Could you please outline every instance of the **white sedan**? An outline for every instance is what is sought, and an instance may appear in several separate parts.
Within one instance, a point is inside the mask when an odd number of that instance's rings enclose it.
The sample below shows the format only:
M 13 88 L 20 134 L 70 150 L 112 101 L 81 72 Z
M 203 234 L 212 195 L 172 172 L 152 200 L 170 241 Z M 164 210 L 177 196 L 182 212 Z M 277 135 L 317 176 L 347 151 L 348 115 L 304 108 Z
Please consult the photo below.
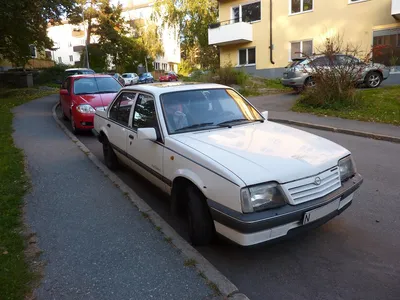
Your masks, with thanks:
M 110 169 L 115 169 L 122 163 L 135 170 L 171 196 L 173 210 L 187 213 L 189 237 L 194 245 L 209 244 L 216 232 L 241 245 L 248 246 L 283 237 L 325 223 L 348 208 L 352 202 L 354 192 L 362 184 L 362 178 L 357 172 L 350 152 L 341 146 L 318 136 L 296 129 L 268 121 L 266 112 L 261 113 L 231 87 L 214 84 L 161 83 L 123 88 L 105 112 L 97 110 L 94 120 L 94 132 L 102 144 L 105 162 Z
M 136 73 L 123 73 L 122 76 L 125 82 L 125 86 L 137 84 L 138 82 L 139 77 L 138 76 Z

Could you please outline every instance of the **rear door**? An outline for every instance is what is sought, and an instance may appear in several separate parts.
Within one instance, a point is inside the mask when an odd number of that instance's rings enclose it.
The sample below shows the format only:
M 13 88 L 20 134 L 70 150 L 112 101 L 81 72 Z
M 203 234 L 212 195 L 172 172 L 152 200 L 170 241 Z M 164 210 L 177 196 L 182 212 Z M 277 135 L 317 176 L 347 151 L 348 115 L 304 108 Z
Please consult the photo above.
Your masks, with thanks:
M 133 104 L 135 103 L 136 93 L 134 92 L 122 92 L 114 101 L 111 105 L 108 114 L 108 118 L 106 121 L 107 133 L 108 139 L 116 153 L 118 157 L 126 163 L 128 163 L 126 152 L 126 146 L 128 134 L 132 129 L 127 126 L 130 122 L 132 116 Z

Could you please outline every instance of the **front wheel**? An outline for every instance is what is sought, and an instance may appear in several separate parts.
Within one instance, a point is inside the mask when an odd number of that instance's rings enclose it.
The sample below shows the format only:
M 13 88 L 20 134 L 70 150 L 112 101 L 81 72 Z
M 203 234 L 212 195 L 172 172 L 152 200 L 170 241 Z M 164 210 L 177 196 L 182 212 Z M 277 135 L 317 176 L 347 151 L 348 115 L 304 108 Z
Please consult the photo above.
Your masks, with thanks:
M 117 157 L 108 140 L 105 136 L 104 138 L 103 145 L 103 155 L 106 166 L 111 170 L 115 170 L 119 167 L 119 163 Z
M 368 88 L 375 88 L 379 87 L 382 82 L 382 75 L 377 72 L 372 72 L 368 74 L 367 75 L 365 79 L 365 84 L 366 84 Z
M 189 235 L 191 241 L 193 245 L 198 246 L 206 245 L 210 243 L 213 239 L 215 235 L 215 230 L 213 221 L 207 204 L 202 193 L 194 186 L 190 184 L 186 191 L 188 199 L 187 206 L 188 223 Z

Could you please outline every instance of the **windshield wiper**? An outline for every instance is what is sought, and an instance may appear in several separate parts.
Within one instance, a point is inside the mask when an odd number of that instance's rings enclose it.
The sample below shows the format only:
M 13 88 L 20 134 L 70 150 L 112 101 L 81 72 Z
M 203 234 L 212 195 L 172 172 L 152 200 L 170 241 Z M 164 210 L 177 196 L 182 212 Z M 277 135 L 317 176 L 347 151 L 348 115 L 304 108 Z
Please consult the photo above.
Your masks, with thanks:
M 238 118 L 240 119 L 234 119 L 225 121 L 217 124 L 217 126 L 223 126 L 230 127 L 233 125 L 230 123 L 245 122 L 258 122 L 258 121 L 262 123 L 265 121 L 261 119 L 255 120 L 251 120 L 243 118 Z
M 174 131 L 176 132 L 189 129 L 199 128 L 211 125 L 215 125 L 214 124 L 213 122 L 207 122 L 203 123 L 200 123 L 187 126 L 180 128 Z

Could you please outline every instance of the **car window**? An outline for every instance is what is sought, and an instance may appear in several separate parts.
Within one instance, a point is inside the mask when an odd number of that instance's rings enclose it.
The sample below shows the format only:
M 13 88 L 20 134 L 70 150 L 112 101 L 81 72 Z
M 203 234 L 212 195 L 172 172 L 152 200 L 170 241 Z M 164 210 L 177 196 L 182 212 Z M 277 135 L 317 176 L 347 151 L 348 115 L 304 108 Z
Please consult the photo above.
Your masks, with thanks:
M 150 127 L 157 128 L 157 121 L 154 103 L 154 99 L 151 95 L 139 94 L 136 102 L 133 119 L 132 126 L 134 128 L 146 128 Z
M 337 55 L 335 58 L 335 63 L 339 65 L 354 65 L 359 63 L 359 60 L 354 57 L 345 55 Z
M 78 95 L 87 94 L 92 94 L 113 93 L 117 93 L 121 88 L 120 83 L 111 77 L 83 77 L 79 78 L 76 78 L 74 82 L 74 94 Z
M 173 134 L 178 132 L 199 130 L 197 125 L 206 124 L 200 127 L 204 129 L 217 128 L 220 123 L 236 120 L 248 121 L 263 120 L 259 113 L 243 98 L 236 92 L 230 89 L 209 89 L 205 90 L 193 90 L 187 91 L 166 93 L 161 96 L 161 102 L 166 123 L 169 133 Z
M 119 96 L 117 100 L 115 100 L 110 109 L 109 114 L 109 118 L 121 124 L 121 125 L 128 126 L 130 113 L 135 99 L 136 93 L 128 92 L 124 92 Z

